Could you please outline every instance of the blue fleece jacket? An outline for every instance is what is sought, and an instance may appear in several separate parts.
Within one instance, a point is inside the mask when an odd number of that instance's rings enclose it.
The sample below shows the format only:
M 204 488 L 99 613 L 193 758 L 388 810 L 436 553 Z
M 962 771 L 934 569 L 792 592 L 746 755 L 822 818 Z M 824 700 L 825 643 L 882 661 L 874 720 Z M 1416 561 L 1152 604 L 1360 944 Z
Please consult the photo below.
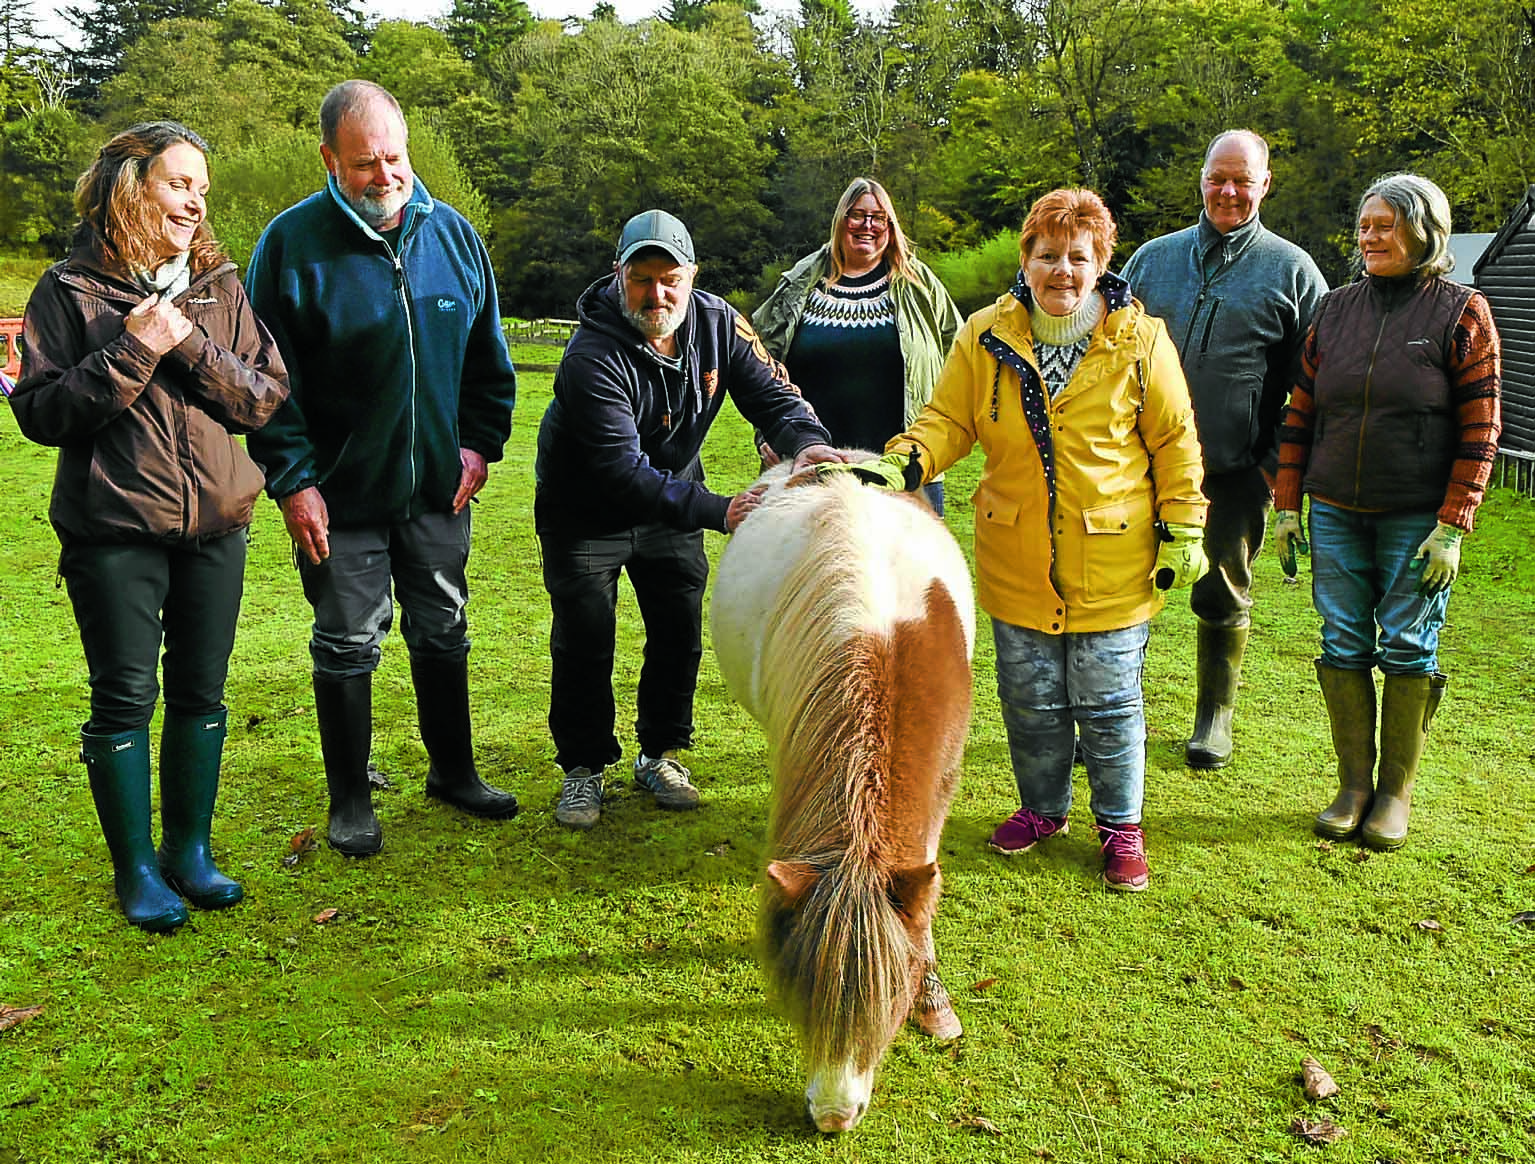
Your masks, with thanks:
M 1194 407 L 1207 475 L 1264 465 L 1272 471 L 1277 467 L 1277 427 L 1298 366 L 1298 358 L 1311 318 L 1328 285 L 1314 262 L 1303 250 L 1264 228 L 1257 216 L 1223 236 L 1202 212 L 1197 225 L 1146 242 L 1130 257 L 1121 274 L 1149 314 L 1162 318 L 1178 349 Z
M 248 297 L 278 343 L 291 377 L 292 395 L 270 423 L 246 443 L 265 473 L 268 493 L 277 500 L 317 485 L 336 528 L 389 524 L 449 509 L 461 477 L 461 446 L 497 462 L 510 432 L 516 379 L 502 331 L 489 253 L 466 219 L 446 205 L 434 202 L 418 178 L 394 248 L 348 207 L 332 179 L 324 189 L 276 217 L 260 237 L 247 273 Z
M 747 319 L 720 298 L 694 289 L 678 338 L 680 366 L 670 367 L 623 317 L 615 274 L 589 286 L 576 304 L 580 326 L 566 348 L 554 384 L 554 396 L 540 426 L 536 467 L 535 521 L 539 533 L 579 537 L 601 536 L 645 523 L 660 523 L 679 530 L 724 530 L 729 498 L 707 490 L 698 452 L 728 393 L 740 413 L 761 431 L 781 456 L 792 457 L 807 446 L 831 440 L 778 362 L 770 357 Z

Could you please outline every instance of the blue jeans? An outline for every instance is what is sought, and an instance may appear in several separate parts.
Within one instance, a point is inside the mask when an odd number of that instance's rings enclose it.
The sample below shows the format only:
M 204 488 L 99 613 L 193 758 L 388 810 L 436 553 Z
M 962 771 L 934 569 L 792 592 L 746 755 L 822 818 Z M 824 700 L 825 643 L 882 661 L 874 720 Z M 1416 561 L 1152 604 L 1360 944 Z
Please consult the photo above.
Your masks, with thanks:
M 1146 727 L 1141 677 L 1150 629 L 1146 622 L 1114 631 L 1053 634 L 1018 627 L 993 619 L 998 689 L 1021 806 L 1055 819 L 1068 816 L 1072 799 L 1073 722 L 1080 732 L 1095 819 L 1104 824 L 1122 825 L 1141 822 L 1144 791 Z
M 298 564 L 303 589 L 315 612 L 310 648 L 315 675 L 338 681 L 372 673 L 380 663 L 381 645 L 394 620 L 390 586 L 401 607 L 401 633 L 413 658 L 462 659 L 468 655 L 466 570 L 472 530 L 469 505 L 457 514 L 429 513 L 393 526 L 333 529 L 329 530 L 330 556 L 316 566 L 300 554 Z
M 1437 671 L 1437 643 L 1446 616 L 1449 588 L 1427 598 L 1417 592 L 1422 567 L 1411 568 L 1420 543 L 1436 528 L 1436 513 L 1362 512 L 1340 508 L 1312 498 L 1310 513 L 1314 605 L 1322 619 L 1322 661 L 1342 670 L 1368 670 L 1378 665 L 1382 673 L 1397 675 L 1431 674 Z

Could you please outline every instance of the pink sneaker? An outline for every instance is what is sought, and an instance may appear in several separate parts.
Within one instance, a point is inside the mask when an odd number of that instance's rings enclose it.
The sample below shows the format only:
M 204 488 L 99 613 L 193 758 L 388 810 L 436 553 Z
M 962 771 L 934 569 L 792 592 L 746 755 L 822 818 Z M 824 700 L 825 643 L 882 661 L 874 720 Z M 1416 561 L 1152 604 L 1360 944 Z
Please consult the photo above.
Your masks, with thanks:
M 997 827 L 988 842 L 988 847 L 994 851 L 1009 856 L 1029 851 L 1036 843 L 1058 833 L 1065 833 L 1069 831 L 1067 818 L 1056 818 L 1045 816 L 1025 807 L 1019 810 Z
M 1142 892 L 1149 885 L 1149 868 L 1145 853 L 1144 835 L 1139 824 L 1129 824 L 1112 826 L 1099 823 L 1095 826 L 1100 836 L 1104 863 L 1103 880 L 1109 889 L 1128 892 Z

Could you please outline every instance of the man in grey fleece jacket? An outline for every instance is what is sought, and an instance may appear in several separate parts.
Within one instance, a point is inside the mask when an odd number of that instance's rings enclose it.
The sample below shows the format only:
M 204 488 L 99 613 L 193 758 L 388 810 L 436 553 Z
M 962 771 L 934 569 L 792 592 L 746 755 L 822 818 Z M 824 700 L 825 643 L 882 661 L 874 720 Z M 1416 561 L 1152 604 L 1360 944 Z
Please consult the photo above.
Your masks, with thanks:
M 1268 144 L 1252 130 L 1229 130 L 1217 136 L 1208 147 L 1200 179 L 1204 210 L 1195 226 L 1148 241 L 1133 254 L 1121 273 L 1150 314 L 1163 318 L 1178 348 L 1191 393 L 1205 462 L 1204 490 L 1210 502 L 1204 542 L 1212 570 L 1191 589 L 1191 608 L 1198 619 L 1198 695 L 1194 728 L 1186 748 L 1186 763 L 1201 770 L 1224 767 L 1232 753 L 1231 721 L 1250 622 L 1251 568 L 1263 542 L 1277 460 L 1277 430 L 1311 318 L 1327 286 L 1315 263 L 1303 250 L 1263 228 L 1257 212 L 1271 185 Z

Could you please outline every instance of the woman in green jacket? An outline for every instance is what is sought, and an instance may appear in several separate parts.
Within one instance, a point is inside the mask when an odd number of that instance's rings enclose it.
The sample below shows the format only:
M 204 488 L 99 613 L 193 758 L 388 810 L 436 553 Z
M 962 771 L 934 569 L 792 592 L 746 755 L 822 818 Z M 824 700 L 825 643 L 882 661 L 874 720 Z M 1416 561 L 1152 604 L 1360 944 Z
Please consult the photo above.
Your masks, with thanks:
M 979 603 L 993 619 L 998 689 L 1022 808 L 994 831 L 989 847 L 1006 856 L 1026 852 L 1041 840 L 1066 830 L 1072 795 L 1073 722 L 1079 728 L 1108 887 L 1135 893 L 1150 881 L 1141 828 L 1146 735 L 1141 678 L 1150 618 L 1161 608 L 1165 588 L 1188 586 L 1204 573 L 1202 463 L 1190 399 L 1175 348 L 1161 321 L 1147 315 L 1122 281 L 1107 272 L 1117 230 L 1105 205 L 1091 190 L 1055 190 L 1034 204 L 1021 230 L 1019 275 L 1008 292 L 965 322 L 928 405 L 878 462 L 847 467 L 900 486 L 930 479 L 980 445 L 986 460 L 975 498 L 975 560 Z
M 871 178 L 858 177 L 844 191 L 834 215 L 829 241 L 786 272 L 752 319 L 769 352 L 782 363 L 839 447 L 882 449 L 890 436 L 906 427 L 928 401 L 961 318 L 949 294 L 935 274 L 915 257 L 886 190 Z M 927 486 L 926 495 L 940 515 L 943 511 L 943 486 L 937 479 Z M 767 465 L 778 459 L 758 436 L 759 453 Z

